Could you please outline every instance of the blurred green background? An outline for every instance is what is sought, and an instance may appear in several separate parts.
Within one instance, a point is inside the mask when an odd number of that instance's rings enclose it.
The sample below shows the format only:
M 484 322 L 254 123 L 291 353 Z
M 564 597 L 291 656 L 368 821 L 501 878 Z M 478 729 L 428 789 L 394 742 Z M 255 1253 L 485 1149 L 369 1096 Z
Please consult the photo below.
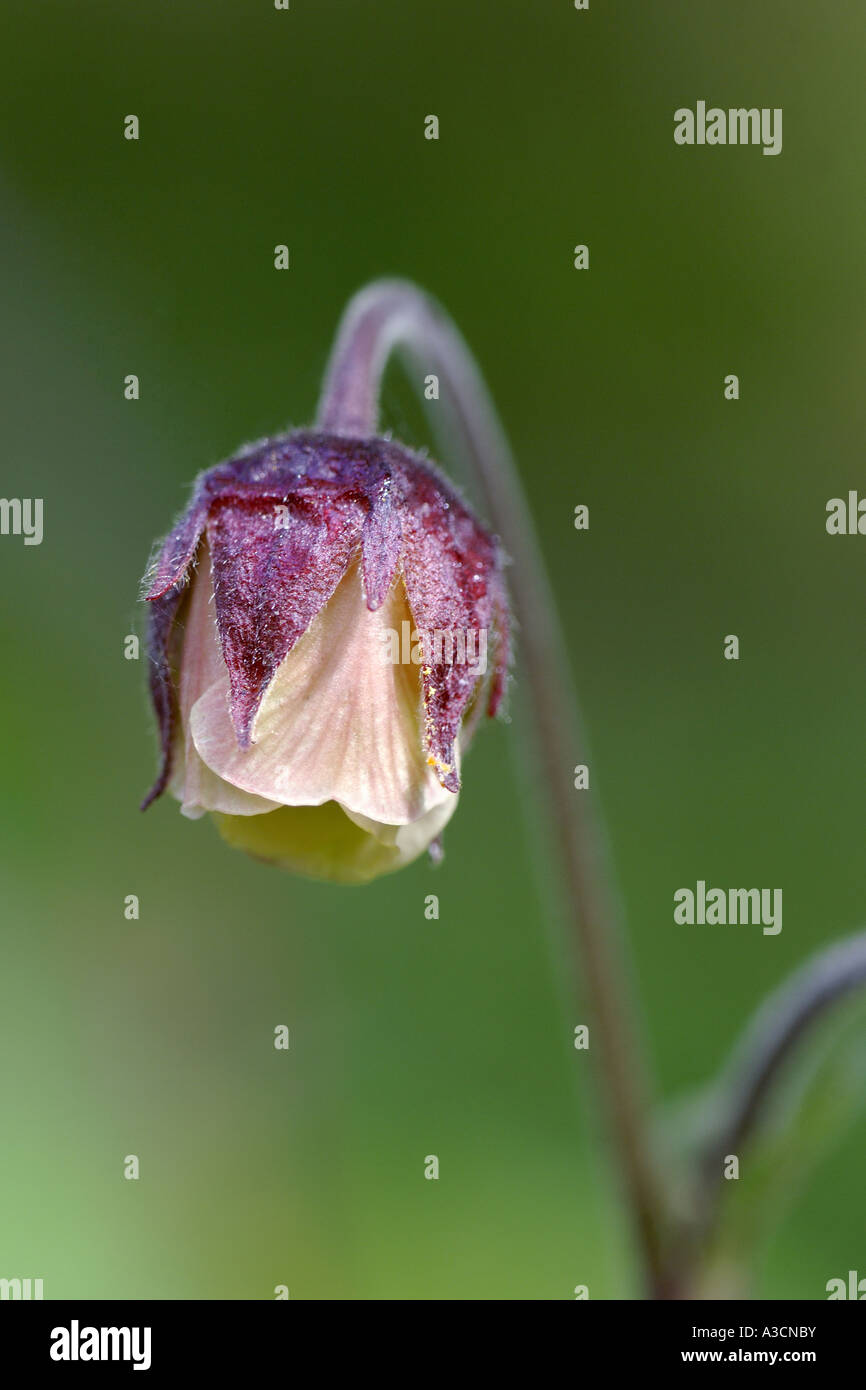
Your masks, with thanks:
M 196 473 L 252 438 L 311 420 L 331 336 L 346 298 L 379 273 L 411 276 L 447 305 L 478 355 L 520 462 L 559 601 L 590 735 L 592 778 L 607 817 L 662 1095 L 676 1097 L 709 1076 L 758 1000 L 814 948 L 864 922 L 863 539 L 826 536 L 825 502 L 864 482 L 864 33 L 860 3 L 600 4 L 379 0 L 295 0 L 286 14 L 266 0 L 4 2 L 0 68 L 0 269 L 4 496 L 45 498 L 45 543 L 0 539 L 3 753 L 0 1276 L 43 1277 L 46 1297 L 270 1298 L 280 1282 L 297 1298 L 569 1298 L 579 1282 L 597 1299 L 638 1293 L 623 1212 L 587 1106 L 587 1061 L 570 1043 L 581 1014 L 561 976 L 511 746 L 526 738 L 521 716 L 478 737 L 439 871 L 423 862 L 360 891 L 296 881 L 227 850 L 208 821 L 186 823 L 168 798 L 140 816 L 155 757 L 143 663 L 123 660 L 123 637 L 143 626 L 136 592 L 153 540 L 167 529 Z M 862 1121 L 828 1152 L 788 1210 L 755 1267 L 757 1296 L 823 1298 L 827 1279 L 865 1266 Z M 694 881 L 784 887 L 784 932 L 675 926 L 671 895 Z M 673 110 L 696 102 L 784 108 L 784 153 L 674 146 Z M 398 435 L 416 427 L 396 375 L 385 400 Z M 722 661 L 726 633 L 740 635 L 740 663 Z M 273 270 L 274 244 L 291 246 L 291 271 Z M 590 245 L 590 271 L 571 268 L 575 243 Z M 591 506 L 590 532 L 573 531 L 576 503 Z M 423 1181 L 425 1154 L 440 1155 L 440 1182 Z M 726 373 L 740 374 L 741 400 L 723 400 Z M 123 400 L 125 374 L 140 375 L 141 400 Z M 271 1045 L 277 1023 L 292 1029 L 288 1054 Z M 140 1156 L 141 1180 L 123 1181 L 127 1153 Z M 425 921 L 424 896 L 440 895 L 440 921 Z M 142 122 L 137 144 L 122 139 L 127 113 Z M 440 116 L 439 142 L 422 138 L 427 113 Z M 128 893 L 140 895 L 140 921 L 123 919 Z

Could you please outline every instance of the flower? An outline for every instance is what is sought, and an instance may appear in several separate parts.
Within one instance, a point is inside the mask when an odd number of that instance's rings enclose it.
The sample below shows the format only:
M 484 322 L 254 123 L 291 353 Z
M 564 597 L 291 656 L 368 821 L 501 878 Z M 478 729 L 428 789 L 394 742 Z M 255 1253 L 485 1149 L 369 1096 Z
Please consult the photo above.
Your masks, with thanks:
M 432 466 L 392 441 L 300 432 L 261 442 L 199 476 L 186 511 L 165 540 L 145 580 L 150 611 L 150 685 L 161 741 L 161 768 L 144 808 L 169 786 L 187 817 L 212 812 L 226 842 L 311 877 L 363 883 L 439 847 L 441 832 L 456 808 L 462 754 L 484 709 L 493 716 L 502 700 L 508 659 L 508 613 L 501 549 Z M 412 631 L 411 658 L 400 637 Z M 489 670 L 485 661 L 489 637 L 494 654 Z

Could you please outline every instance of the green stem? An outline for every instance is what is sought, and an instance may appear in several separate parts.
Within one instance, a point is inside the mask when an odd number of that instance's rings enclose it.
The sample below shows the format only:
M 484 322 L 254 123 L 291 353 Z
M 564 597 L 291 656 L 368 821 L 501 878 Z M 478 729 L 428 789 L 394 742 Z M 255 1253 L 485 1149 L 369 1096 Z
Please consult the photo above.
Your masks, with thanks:
M 377 433 L 381 381 L 389 355 L 398 348 L 409 357 L 418 381 L 431 372 L 439 376 L 442 401 L 449 410 L 481 488 L 490 519 L 511 558 L 510 585 L 521 646 L 521 668 L 526 674 L 537 727 L 539 764 L 565 878 L 565 906 L 573 926 L 572 936 L 585 985 L 593 1038 L 592 1053 L 599 1056 L 603 1098 L 633 1216 L 651 1296 L 665 1296 L 667 1284 L 662 1241 L 663 1218 L 662 1195 L 651 1153 L 648 1124 L 648 1087 L 621 941 L 602 837 L 590 805 L 590 792 L 574 790 L 572 768 L 582 760 L 583 739 L 561 630 L 546 573 L 510 449 L 474 359 L 454 325 L 434 302 L 409 283 L 382 280 L 357 293 L 344 314 L 325 380 L 316 424 L 324 432 L 364 438 Z
M 763 1002 L 743 1032 L 719 1084 L 722 1108 L 721 1117 L 700 1162 L 699 1238 L 696 1242 L 698 1258 L 709 1242 L 715 1228 L 722 1191 L 724 1157 L 729 1154 L 740 1154 L 759 1124 L 773 1092 L 806 1035 L 822 1016 L 855 990 L 866 985 L 866 931 L 862 931 L 829 946 L 806 962 L 796 973 Z

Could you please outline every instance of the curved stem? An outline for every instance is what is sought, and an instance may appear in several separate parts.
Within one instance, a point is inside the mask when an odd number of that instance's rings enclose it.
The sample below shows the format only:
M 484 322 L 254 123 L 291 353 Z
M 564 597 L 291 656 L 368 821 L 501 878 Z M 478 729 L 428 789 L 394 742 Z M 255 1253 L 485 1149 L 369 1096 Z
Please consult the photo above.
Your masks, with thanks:
M 584 981 L 603 1084 L 601 1088 L 633 1212 L 651 1293 L 662 1297 L 667 1286 L 663 1257 L 661 1192 L 651 1156 L 647 1122 L 647 1089 L 631 995 L 621 954 L 617 920 L 601 836 L 589 808 L 589 791 L 574 791 L 572 768 L 581 761 L 583 742 L 560 626 L 514 462 L 483 380 L 464 341 L 441 308 L 409 283 L 381 280 L 357 294 L 345 312 L 327 372 L 317 422 L 321 431 L 365 438 L 376 433 L 381 379 L 390 353 L 399 346 L 423 376 L 431 372 L 439 375 L 443 403 L 447 403 L 483 493 L 490 518 L 512 560 L 510 585 L 537 728 L 540 764 L 567 885 L 566 903 Z
M 722 1187 L 722 1160 L 726 1154 L 737 1153 L 755 1128 L 770 1093 L 807 1031 L 835 1004 L 866 982 L 866 931 L 862 931 L 825 949 L 806 963 L 759 1007 L 733 1054 L 721 1085 L 727 1096 L 723 1118 L 701 1164 L 704 1177 L 702 1224 L 707 1233 L 712 1228 Z

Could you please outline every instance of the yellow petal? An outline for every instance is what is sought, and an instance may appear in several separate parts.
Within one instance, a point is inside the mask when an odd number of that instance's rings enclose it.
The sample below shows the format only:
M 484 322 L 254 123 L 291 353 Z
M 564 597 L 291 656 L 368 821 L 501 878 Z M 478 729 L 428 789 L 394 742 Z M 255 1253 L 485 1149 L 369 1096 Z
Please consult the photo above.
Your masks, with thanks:
M 227 843 L 256 857 L 309 877 L 345 884 L 361 884 L 401 868 L 423 853 L 452 813 L 457 797 L 452 795 L 449 802 L 434 809 L 411 826 L 395 828 L 395 843 L 387 844 L 351 820 L 334 801 L 318 806 L 285 807 L 260 816 L 239 816 L 217 815 L 215 819 L 221 834 Z

